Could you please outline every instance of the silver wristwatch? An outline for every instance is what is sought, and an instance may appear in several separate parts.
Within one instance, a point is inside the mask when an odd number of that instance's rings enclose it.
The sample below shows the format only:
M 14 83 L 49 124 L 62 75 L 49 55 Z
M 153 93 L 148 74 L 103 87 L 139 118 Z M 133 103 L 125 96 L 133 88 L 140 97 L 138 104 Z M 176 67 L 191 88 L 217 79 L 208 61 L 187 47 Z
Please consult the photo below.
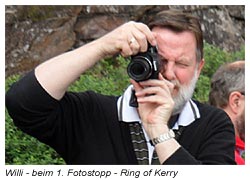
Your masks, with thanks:
M 160 143 L 163 142 L 164 142 L 170 139 L 175 137 L 175 134 L 171 128 L 168 132 L 163 134 L 158 137 L 154 138 L 150 141 L 151 145 L 155 146 L 155 145 Z

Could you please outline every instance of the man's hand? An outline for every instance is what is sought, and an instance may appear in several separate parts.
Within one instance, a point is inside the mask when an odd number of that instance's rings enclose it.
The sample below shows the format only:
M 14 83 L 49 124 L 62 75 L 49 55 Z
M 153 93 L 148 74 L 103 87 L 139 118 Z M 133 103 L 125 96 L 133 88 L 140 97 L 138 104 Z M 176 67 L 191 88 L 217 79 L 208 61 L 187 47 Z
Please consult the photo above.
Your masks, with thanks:
M 154 36 L 150 29 L 145 24 L 131 21 L 129 22 L 124 24 L 109 33 L 98 40 L 102 45 L 102 49 L 101 50 L 104 55 L 112 55 L 120 53 L 122 56 L 126 57 L 137 54 L 137 53 L 141 52 L 145 52 L 147 49 L 147 42 L 155 46 L 156 45 L 156 41 Z
M 147 133 L 151 139 L 157 137 L 162 134 L 168 131 L 167 123 L 168 123 L 174 107 L 174 102 L 171 94 L 173 90 L 174 86 L 172 83 L 163 78 L 164 77 L 159 73 L 159 79 L 152 79 L 145 81 L 137 83 L 136 81 L 132 80 L 131 81 L 135 89 L 138 103 L 138 111 L 144 127 Z

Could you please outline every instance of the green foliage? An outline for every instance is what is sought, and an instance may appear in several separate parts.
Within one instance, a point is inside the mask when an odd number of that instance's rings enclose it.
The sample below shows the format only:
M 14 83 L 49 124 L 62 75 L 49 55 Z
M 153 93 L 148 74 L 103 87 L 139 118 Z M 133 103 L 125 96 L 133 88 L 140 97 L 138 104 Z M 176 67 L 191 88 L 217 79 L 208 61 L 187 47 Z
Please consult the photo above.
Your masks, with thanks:
M 201 73 L 208 77 L 212 77 L 212 76 L 214 73 L 219 67 L 221 65 L 225 63 L 230 62 L 237 60 L 244 59 L 245 55 L 245 50 L 243 46 L 240 51 L 233 53 L 228 53 L 214 46 L 207 44 L 205 44 L 204 49 L 204 53 L 205 65 Z
M 123 91 L 129 84 L 129 80 L 126 69 L 127 66 L 129 61 L 120 56 L 113 58 L 105 59 L 96 64 L 96 65 L 79 78 L 79 80 L 75 82 L 71 87 L 70 85 L 69 91 L 74 91 L 76 92 L 88 90 L 93 90 L 98 93 L 101 93 L 107 95 L 120 95 Z
M 7 112 L 6 111 L 5 134 L 5 147 L 6 151 L 5 154 L 5 158 L 6 164 L 17 164 L 15 165 L 26 164 L 65 164 L 64 162 L 53 149 L 50 148 L 46 145 L 41 143 L 36 139 L 26 134 L 25 134 L 17 128 L 15 127 L 9 116 Z
M 23 10 L 19 12 L 18 18 L 20 21 L 31 20 L 34 22 L 38 22 L 46 19 L 55 17 L 55 12 L 66 7 L 62 6 L 22 6 L 22 8 Z
M 6 110 L 5 119 L 6 120 L 5 127 L 6 131 L 5 132 L 6 137 L 5 142 L 5 149 L 6 151 L 5 156 L 6 164 L 66 164 L 53 149 L 41 143 L 36 139 L 25 134 L 15 127 L 7 111 Z M 76 92 L 88 90 L 93 90 L 99 93 L 110 95 L 120 95 L 129 84 L 129 80 L 126 69 L 129 60 L 125 60 L 121 56 L 114 58 L 108 58 L 97 63 L 93 68 L 89 70 L 77 80 L 74 84 L 69 87 L 69 91 L 74 91 Z M 202 102 L 207 102 L 210 84 L 210 78 L 217 68 L 222 64 L 226 62 L 230 62 L 237 59 L 244 59 L 244 46 L 241 51 L 234 53 L 227 53 L 213 46 L 206 44 L 205 47 L 205 58 L 206 62 L 203 70 L 197 83 L 197 88 L 195 89 L 194 98 Z M 6 91 L 8 90 L 11 84 L 19 79 L 19 76 L 14 75 L 6 79 L 5 86 Z
M 210 78 L 202 74 L 201 74 L 198 81 L 197 82 L 194 94 L 193 93 L 193 98 L 200 101 L 201 102 L 207 102 L 208 100 L 209 91 L 210 87 Z
M 203 68 L 195 89 L 194 95 L 193 97 L 198 100 L 204 103 L 208 101 L 208 97 L 210 89 L 210 79 L 217 69 L 223 64 L 237 60 L 244 60 L 245 58 L 245 49 L 243 46 L 240 51 L 233 53 L 229 53 L 222 50 L 221 49 L 211 45 L 205 43 L 204 50 L 204 54 L 205 64 Z

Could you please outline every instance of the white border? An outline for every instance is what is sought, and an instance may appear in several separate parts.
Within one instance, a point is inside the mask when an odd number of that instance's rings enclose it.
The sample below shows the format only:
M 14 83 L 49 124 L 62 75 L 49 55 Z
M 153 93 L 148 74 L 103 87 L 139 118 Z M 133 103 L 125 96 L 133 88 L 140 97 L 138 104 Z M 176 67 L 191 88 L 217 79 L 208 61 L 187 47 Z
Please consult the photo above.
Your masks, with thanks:
M 5 128 L 4 130 L 5 124 L 5 103 L 4 99 L 5 95 L 5 54 L 5 29 L 2 27 L 5 27 L 5 5 L 156 5 L 207 5 L 245 5 L 245 18 L 246 22 L 245 26 L 246 58 L 246 107 L 250 107 L 249 94 L 249 81 L 248 70 L 250 66 L 249 62 L 250 58 L 249 53 L 249 36 L 248 38 L 249 28 L 250 8 L 248 4 L 248 0 L 239 0 L 235 1 L 221 0 L 194 0 L 191 1 L 187 0 L 174 0 L 176 1 L 168 0 L 128 0 L 124 1 L 120 0 L 108 0 L 92 1 L 74 0 L 62 2 L 62 0 L 52 0 L 48 1 L 42 0 L 41 2 L 24 0 L 5 0 L 3 3 L 1 0 L 1 15 L 0 19 L 1 25 L 1 50 L 2 50 L 0 63 L 1 83 L 2 86 L 1 91 L 1 100 L 3 101 L 1 104 L 0 138 L 0 177 L 15 179 L 27 179 L 28 176 L 18 177 L 5 177 L 5 170 L 9 168 L 21 168 L 27 171 L 31 171 L 35 169 L 45 170 L 44 169 L 56 171 L 61 168 L 63 172 L 67 172 L 69 168 L 78 168 L 90 170 L 92 169 L 101 170 L 111 170 L 118 173 L 124 168 L 136 171 L 139 170 L 143 172 L 147 170 L 161 168 L 164 170 L 178 170 L 179 174 L 173 179 L 193 179 L 191 180 L 200 179 L 238 179 L 242 180 L 249 179 L 248 175 L 249 163 L 249 138 L 250 134 L 249 129 L 249 112 L 246 108 L 246 165 L 244 166 L 164 166 L 166 167 L 160 166 L 58 166 L 54 165 L 48 166 L 6 166 L 5 163 Z M 171 177 L 146 177 L 140 176 L 140 178 L 136 178 L 123 176 L 121 177 L 114 176 L 106 179 L 125 179 L 129 180 L 136 179 L 166 179 Z M 79 178 L 92 179 L 101 179 L 97 177 L 81 177 Z M 60 179 L 72 179 L 72 177 L 61 176 Z M 56 176 L 51 177 L 45 177 L 49 179 L 55 178 Z

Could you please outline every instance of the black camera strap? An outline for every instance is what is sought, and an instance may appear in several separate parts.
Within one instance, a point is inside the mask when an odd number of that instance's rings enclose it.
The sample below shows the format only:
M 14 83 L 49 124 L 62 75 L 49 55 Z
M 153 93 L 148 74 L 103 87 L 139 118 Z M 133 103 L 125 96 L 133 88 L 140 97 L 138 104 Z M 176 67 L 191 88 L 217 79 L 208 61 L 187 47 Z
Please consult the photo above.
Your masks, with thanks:
M 135 90 L 133 88 L 132 90 L 130 99 L 129 104 L 131 107 L 136 107 L 137 109 L 138 105 L 137 98 L 135 94 Z

